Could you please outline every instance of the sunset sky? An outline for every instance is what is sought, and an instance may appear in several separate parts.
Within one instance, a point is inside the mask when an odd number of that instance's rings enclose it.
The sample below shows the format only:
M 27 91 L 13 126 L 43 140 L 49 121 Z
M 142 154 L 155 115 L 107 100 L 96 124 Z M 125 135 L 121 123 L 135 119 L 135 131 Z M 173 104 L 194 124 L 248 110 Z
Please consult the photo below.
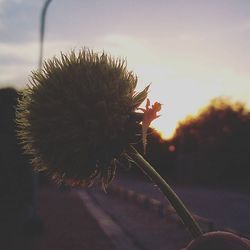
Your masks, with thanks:
M 178 122 L 190 114 L 194 114 L 214 97 L 227 96 L 233 100 L 246 102 L 250 108 L 250 0 L 125 0 L 53 0 L 48 10 L 44 52 L 46 58 L 74 49 L 85 47 L 101 52 L 105 51 L 115 56 L 126 58 L 128 63 L 128 69 L 132 70 L 139 76 L 138 91 L 151 82 L 150 98 L 151 102 L 157 101 L 163 104 L 160 118 L 152 124 L 166 137 L 170 136 Z M 39 38 L 39 17 L 44 0 L 0 0 L 0 87 L 13 86 L 22 89 L 27 83 L 31 70 L 36 69 L 38 64 Z

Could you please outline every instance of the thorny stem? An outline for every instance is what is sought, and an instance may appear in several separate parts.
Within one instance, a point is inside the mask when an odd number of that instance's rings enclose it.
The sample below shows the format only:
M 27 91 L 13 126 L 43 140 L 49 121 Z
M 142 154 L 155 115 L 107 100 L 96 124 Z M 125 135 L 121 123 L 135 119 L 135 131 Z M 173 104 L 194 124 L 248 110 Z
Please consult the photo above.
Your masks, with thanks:
M 192 216 L 191 214 L 177 195 L 172 189 L 166 182 L 155 170 L 133 146 L 130 146 L 130 147 L 127 153 L 135 163 L 137 163 L 138 167 L 157 185 L 169 201 L 178 214 L 182 221 L 189 231 L 193 237 L 193 238 L 197 238 L 203 234 L 198 224 Z

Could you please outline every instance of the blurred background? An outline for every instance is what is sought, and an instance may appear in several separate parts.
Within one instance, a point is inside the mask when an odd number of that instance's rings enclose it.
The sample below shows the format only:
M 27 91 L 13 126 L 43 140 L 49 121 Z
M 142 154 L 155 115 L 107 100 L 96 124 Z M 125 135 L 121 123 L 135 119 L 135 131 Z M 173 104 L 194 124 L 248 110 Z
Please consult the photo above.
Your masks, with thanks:
M 236 221 L 229 226 L 245 235 L 250 235 L 250 200 L 249 196 L 250 184 L 250 66 L 250 0 L 212 0 L 208 1 L 162 0 L 153 1 L 145 0 L 132 1 L 112 0 L 105 1 L 99 0 L 71 0 L 52 0 L 49 5 L 47 13 L 44 46 L 44 59 L 60 55 L 60 53 L 87 47 L 100 52 L 104 51 L 113 55 L 127 59 L 128 69 L 134 71 L 138 76 L 138 91 L 151 82 L 149 97 L 152 102 L 157 101 L 163 104 L 160 118 L 154 121 L 149 132 L 147 152 L 146 157 L 168 182 L 177 188 L 195 212 L 214 221 L 218 220 L 216 216 L 200 210 L 192 205 L 197 198 L 211 199 L 216 196 L 218 200 L 209 202 L 206 210 L 213 211 L 212 204 L 217 202 L 220 207 L 227 207 L 228 213 L 224 221 L 231 220 Z M 44 218 L 47 210 L 40 205 L 42 200 L 46 203 L 47 192 L 39 198 L 41 188 L 52 186 L 43 175 L 38 182 L 30 167 L 29 160 L 23 155 L 15 133 L 15 108 L 18 96 L 17 90 L 21 90 L 28 84 L 31 71 L 38 69 L 41 10 L 46 2 L 42 0 L 0 0 L 0 100 L 1 122 L 0 138 L 1 198 L 1 229 L 8 235 L 13 234 L 13 228 L 17 228 L 15 238 L 25 227 L 27 231 L 42 233 L 44 225 L 48 227 Z M 116 184 L 137 189 L 140 182 L 138 191 L 154 197 L 155 193 L 149 195 L 146 182 L 134 167 L 130 172 L 122 171 Z M 217 216 L 221 218 L 226 212 L 216 207 Z M 227 224 L 219 223 L 223 229 Z M 137 145 L 138 150 L 142 151 L 141 145 Z M 238 214 L 236 218 L 232 219 L 234 214 Z M 230 200 L 225 201 L 227 194 Z M 132 176 L 134 181 L 130 183 Z

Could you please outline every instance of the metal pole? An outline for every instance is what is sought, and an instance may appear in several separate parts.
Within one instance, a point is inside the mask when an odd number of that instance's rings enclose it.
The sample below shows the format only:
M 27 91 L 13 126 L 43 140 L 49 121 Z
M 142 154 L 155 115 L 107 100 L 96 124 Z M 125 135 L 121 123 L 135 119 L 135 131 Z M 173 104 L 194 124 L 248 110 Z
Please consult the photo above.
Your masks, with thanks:
M 38 68 L 40 72 L 42 68 L 43 52 L 44 37 L 45 31 L 45 25 L 47 9 L 48 9 L 49 5 L 52 1 L 53 0 L 47 0 L 44 5 L 41 13 L 40 22 L 40 48 L 39 61 Z
M 53 0 L 47 0 L 44 5 L 42 9 L 40 20 L 40 51 L 39 56 L 38 69 L 40 73 L 42 69 L 43 53 L 44 36 L 45 32 L 45 25 L 47 9 L 48 9 L 49 5 L 52 1 Z M 33 172 L 32 177 L 33 175 L 33 210 L 32 212 L 34 217 L 36 216 L 37 206 L 37 195 L 38 191 L 39 175 L 37 172 Z

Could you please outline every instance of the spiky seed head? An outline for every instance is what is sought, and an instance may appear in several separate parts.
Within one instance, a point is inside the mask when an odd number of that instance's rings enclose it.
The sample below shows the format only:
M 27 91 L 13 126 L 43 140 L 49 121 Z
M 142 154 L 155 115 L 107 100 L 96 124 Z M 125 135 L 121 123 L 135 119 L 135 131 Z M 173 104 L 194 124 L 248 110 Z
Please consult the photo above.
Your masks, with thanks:
M 23 91 L 23 98 L 20 99 L 17 110 L 18 135 L 22 141 L 25 153 L 31 155 L 33 167 L 37 170 L 46 172 L 58 182 L 64 182 L 79 185 L 89 184 L 99 175 L 105 188 L 114 175 L 117 164 L 120 158 L 126 156 L 126 148 L 128 144 L 134 142 L 138 127 L 142 117 L 135 112 L 147 96 L 148 86 L 141 92 L 136 93 L 137 76 L 126 69 L 126 60 L 113 58 L 105 53 L 99 54 L 83 48 L 78 54 L 73 51 L 68 54 L 61 54 L 61 57 L 46 61 L 41 72 L 37 71 L 32 73 L 30 83 L 27 89 Z

